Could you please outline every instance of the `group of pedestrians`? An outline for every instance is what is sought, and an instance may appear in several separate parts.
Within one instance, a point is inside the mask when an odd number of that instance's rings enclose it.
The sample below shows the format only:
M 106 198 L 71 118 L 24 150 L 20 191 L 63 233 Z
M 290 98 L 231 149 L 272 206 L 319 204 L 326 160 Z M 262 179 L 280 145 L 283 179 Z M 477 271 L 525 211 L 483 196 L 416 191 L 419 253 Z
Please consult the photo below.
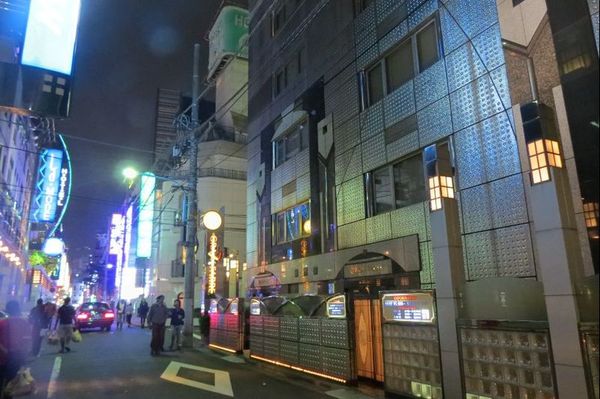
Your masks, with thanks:
M 134 311 L 134 307 L 133 302 L 128 302 L 124 300 L 120 300 L 117 305 L 117 320 L 116 318 L 117 324 L 116 326 L 117 330 L 122 330 L 124 324 L 126 323 L 128 328 L 132 327 L 132 320 Z M 144 328 L 145 323 L 149 309 L 148 303 L 143 298 L 138 306 L 137 314 L 140 319 L 140 323 L 142 328 Z
M 171 339 L 170 350 L 181 350 L 182 342 L 181 338 L 185 315 L 184 311 L 181 307 L 181 303 L 178 299 L 174 301 L 174 307 L 170 309 L 164 303 L 165 295 L 160 295 L 156 298 L 156 302 L 150 307 L 148 317 L 148 322 L 151 326 L 152 331 L 151 348 L 151 355 L 155 356 L 159 355 L 161 351 L 165 351 L 164 346 L 164 342 L 166 325 L 166 321 L 170 318 L 172 331 Z

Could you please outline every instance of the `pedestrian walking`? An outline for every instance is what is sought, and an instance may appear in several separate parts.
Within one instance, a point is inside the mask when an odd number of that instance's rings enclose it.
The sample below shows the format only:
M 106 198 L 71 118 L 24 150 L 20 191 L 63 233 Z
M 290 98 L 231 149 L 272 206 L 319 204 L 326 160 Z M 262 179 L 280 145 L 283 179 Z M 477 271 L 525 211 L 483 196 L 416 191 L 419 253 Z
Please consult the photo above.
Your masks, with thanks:
M 32 345 L 31 354 L 35 357 L 39 356 L 41 346 L 45 333 L 48 329 L 49 321 L 48 317 L 45 311 L 45 307 L 42 299 L 41 298 L 36 301 L 37 305 L 31 309 L 29 316 L 29 321 L 31 325 L 31 329 Z
M 57 330 L 60 340 L 61 348 L 59 352 L 60 353 L 70 352 L 71 348 L 67 345 L 69 345 L 73 335 L 73 328 L 75 316 L 75 309 L 70 304 L 70 297 L 65 297 L 63 304 L 58 310 L 57 315 L 57 320 L 55 325 L 55 329 Z
M 177 350 L 181 350 L 181 338 L 182 330 L 184 322 L 185 314 L 184 310 L 181 307 L 181 302 L 178 300 L 174 300 L 174 309 L 171 309 L 170 314 L 172 333 L 171 339 L 170 350 L 174 350 L 176 345 Z
M 145 299 L 142 299 L 138 308 L 138 316 L 140 319 L 141 328 L 144 328 L 146 322 L 146 318 L 148 314 L 149 308 L 148 304 Z
M 117 330 L 122 330 L 123 325 L 125 318 L 125 310 L 126 304 L 124 300 L 120 300 L 117 305 L 117 327 L 116 325 Z
M 18 301 L 11 300 L 6 305 L 6 311 L 8 317 L 0 320 L 0 390 L 16 376 L 19 370 L 25 363 L 27 353 L 30 346 L 30 329 L 27 320 L 21 317 L 21 310 Z
M 131 326 L 133 311 L 133 304 L 130 302 L 126 304 L 125 309 L 126 320 L 128 328 L 132 327 Z
M 160 295 L 156 298 L 156 302 L 150 308 L 148 316 L 148 321 L 151 325 L 152 330 L 151 349 L 151 355 L 155 356 L 159 355 L 161 350 L 163 350 L 164 341 L 165 323 L 169 315 L 169 310 L 164 303 L 164 295 Z

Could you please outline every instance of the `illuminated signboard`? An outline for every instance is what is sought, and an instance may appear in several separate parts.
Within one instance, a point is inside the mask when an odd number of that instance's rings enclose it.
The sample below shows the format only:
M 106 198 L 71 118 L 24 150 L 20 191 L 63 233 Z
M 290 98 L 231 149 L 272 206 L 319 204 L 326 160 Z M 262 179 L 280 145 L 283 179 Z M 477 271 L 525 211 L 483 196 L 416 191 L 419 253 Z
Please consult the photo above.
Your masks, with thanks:
M 260 315 L 261 313 L 261 306 L 260 301 L 257 299 L 253 298 L 250 302 L 250 314 L 253 315 Z
M 155 187 L 156 179 L 154 175 L 150 173 L 145 173 L 141 175 L 141 186 L 139 198 L 139 209 L 136 253 L 137 257 L 146 258 L 151 258 L 153 225 L 154 213 L 154 209 Z
M 58 194 L 60 185 L 60 172 L 62 164 L 63 152 L 57 149 L 45 149 L 40 155 L 40 167 L 38 171 L 38 178 L 36 186 L 36 194 L 32 209 L 33 222 L 53 222 L 56 214 Z
M 68 75 L 71 74 L 80 8 L 80 0 L 31 0 L 29 7 L 29 13 L 21 62 L 22 64 L 45 69 Z
M 34 271 L 33 269 L 32 280 L 32 284 L 40 284 L 41 282 L 42 275 L 40 270 L 35 269 Z
M 327 300 L 326 305 L 327 316 L 330 318 L 346 318 L 346 304 L 344 295 L 339 295 L 334 297 Z
M 389 293 L 383 294 L 381 298 L 383 317 L 385 321 L 419 323 L 433 323 L 435 316 L 435 306 L 433 292 L 398 292 L 396 293 Z
M 234 314 L 238 314 L 238 300 L 237 298 L 233 300 L 232 301 L 228 308 L 228 313 Z
M 118 256 L 122 255 L 123 249 L 123 244 L 125 224 L 125 220 L 122 214 L 116 213 L 112 215 L 110 231 L 109 254 Z
M 217 313 L 217 304 L 218 304 L 216 299 L 212 299 L 210 300 L 209 309 L 209 313 Z
M 222 9 L 213 27 L 209 33 L 209 76 L 211 76 L 223 66 L 223 60 L 236 55 L 242 58 L 248 58 L 248 48 L 247 44 L 248 34 L 249 18 L 248 11 L 234 6 L 225 6 Z
M 207 281 L 207 294 L 215 294 L 216 290 L 216 265 L 219 258 L 218 253 L 218 238 L 216 234 L 212 232 L 209 238 L 208 264 Z

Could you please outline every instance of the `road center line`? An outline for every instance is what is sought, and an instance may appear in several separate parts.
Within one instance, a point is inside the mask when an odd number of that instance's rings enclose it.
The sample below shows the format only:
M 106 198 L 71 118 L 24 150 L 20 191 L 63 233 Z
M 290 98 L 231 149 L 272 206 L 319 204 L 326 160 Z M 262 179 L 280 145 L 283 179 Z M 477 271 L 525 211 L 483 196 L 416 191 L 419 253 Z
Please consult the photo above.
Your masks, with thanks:
M 52 371 L 48 385 L 47 398 L 49 399 L 53 397 L 56 391 L 56 386 L 58 377 L 60 373 L 62 358 L 61 356 L 57 356 L 55 359 Z

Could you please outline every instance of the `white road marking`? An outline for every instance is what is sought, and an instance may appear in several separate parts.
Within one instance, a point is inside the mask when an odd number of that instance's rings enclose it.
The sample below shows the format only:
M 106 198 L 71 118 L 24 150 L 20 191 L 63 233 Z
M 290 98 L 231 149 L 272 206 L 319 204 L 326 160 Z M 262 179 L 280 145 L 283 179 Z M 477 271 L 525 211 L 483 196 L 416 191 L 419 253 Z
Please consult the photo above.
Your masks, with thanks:
M 48 385 L 47 398 L 49 399 L 53 397 L 56 391 L 56 386 L 58 377 L 59 377 L 61 366 L 62 361 L 62 357 L 58 355 L 55 359 L 53 367 Z
M 189 364 L 171 361 L 170 363 L 161 376 L 161 378 L 171 382 L 177 383 L 212 392 L 218 393 L 232 397 L 234 397 L 229 373 L 225 371 L 201 367 Z M 177 375 L 180 368 L 184 368 L 206 372 L 214 375 L 214 385 L 210 385 L 193 380 L 181 377 Z

